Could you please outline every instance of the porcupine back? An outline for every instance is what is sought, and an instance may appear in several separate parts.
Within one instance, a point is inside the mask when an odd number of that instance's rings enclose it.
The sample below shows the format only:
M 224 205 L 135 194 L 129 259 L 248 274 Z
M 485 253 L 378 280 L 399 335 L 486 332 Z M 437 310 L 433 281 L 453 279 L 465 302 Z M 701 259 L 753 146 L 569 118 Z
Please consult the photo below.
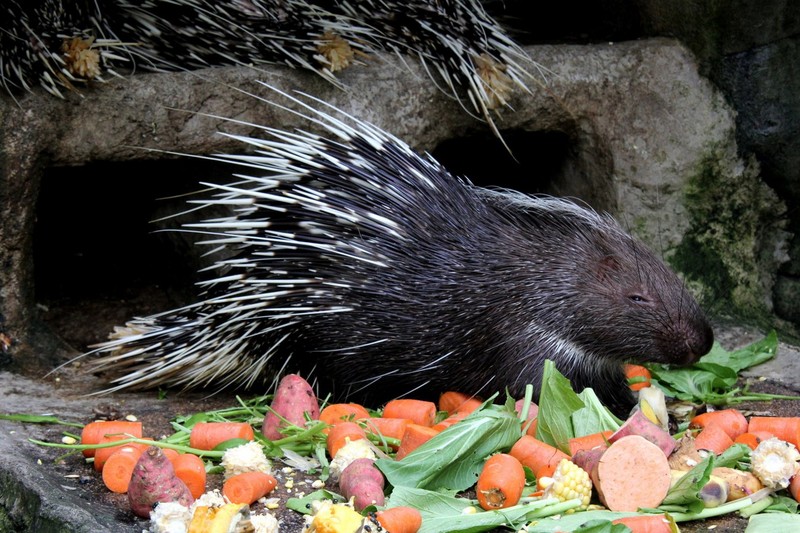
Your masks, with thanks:
M 375 127 L 350 118 L 351 125 L 307 105 L 306 112 L 329 129 L 331 138 L 264 128 L 266 139 L 240 138 L 260 151 L 260 155 L 219 157 L 245 167 L 248 174 L 232 185 L 210 185 L 219 191 L 213 198 L 193 201 L 203 206 L 230 205 L 236 214 L 184 226 L 184 230 L 208 233 L 205 243 L 230 255 L 217 263 L 218 277 L 202 284 L 204 292 L 197 304 L 135 321 L 102 348 L 112 353 L 99 360 L 99 369 L 114 371 L 113 388 L 173 385 L 217 389 L 228 386 L 263 385 L 282 372 L 298 371 L 317 380 L 322 392 L 332 392 L 336 397 L 377 401 L 414 391 L 417 397 L 450 389 L 483 395 L 506 388 L 518 395 L 527 382 L 539 386 L 544 359 L 551 358 L 578 388 L 591 385 L 609 405 L 623 405 L 629 401 L 619 365 L 626 360 L 688 364 L 709 350 L 713 336 L 703 313 L 677 277 L 653 253 L 623 231 L 613 219 L 566 200 L 482 189 L 455 177 L 429 156 L 418 156 L 406 144 Z

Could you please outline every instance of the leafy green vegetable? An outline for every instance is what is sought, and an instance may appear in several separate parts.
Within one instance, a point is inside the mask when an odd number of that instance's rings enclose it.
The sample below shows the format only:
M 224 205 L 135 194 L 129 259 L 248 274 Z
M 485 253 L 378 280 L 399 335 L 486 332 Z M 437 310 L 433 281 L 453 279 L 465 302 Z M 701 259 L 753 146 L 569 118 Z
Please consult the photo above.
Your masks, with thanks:
M 61 420 L 54 416 L 44 415 L 20 414 L 0 414 L 0 420 L 7 420 L 27 423 L 50 424 L 54 424 L 75 427 L 83 427 L 84 424 L 69 422 Z
M 475 502 L 446 493 L 408 487 L 397 487 L 393 490 L 386 507 L 407 506 L 417 508 L 423 516 L 422 526 L 418 533 L 477 533 L 503 526 L 518 528 L 523 524 L 533 519 L 561 513 L 579 506 L 581 502 L 577 499 L 562 503 L 556 499 L 539 500 L 520 504 L 496 511 L 480 511 L 473 513 L 464 512 L 467 508 L 474 507 Z
M 605 520 L 592 520 L 573 530 L 572 533 L 626 533 L 630 532 L 630 528 L 622 524 L 612 524 L 611 521 Z
M 575 436 L 571 420 L 572 413 L 586 406 L 573 390 L 570 381 L 556 369 L 553 360 L 546 360 L 544 364 L 542 383 L 540 395 L 536 438 L 569 453 L 568 441 Z
M 725 405 L 752 400 L 785 399 L 799 399 L 795 396 L 774 395 L 750 392 L 746 386 L 744 390 L 735 387 L 740 371 L 773 358 L 777 352 L 778 342 L 776 331 L 772 331 L 766 337 L 743 348 L 730 352 L 726 351 L 719 343 L 715 343 L 710 352 L 693 365 L 685 368 L 674 368 L 660 364 L 646 364 L 653 377 L 652 381 L 668 395 L 681 400 L 716 405 Z
M 474 412 L 460 422 L 444 430 L 399 461 L 388 459 L 379 459 L 375 463 L 394 487 L 412 487 L 416 488 L 464 490 L 474 485 L 486 457 L 497 451 L 509 449 L 521 436 L 520 424 L 513 406 L 513 400 L 509 399 L 510 403 L 500 408 L 485 408 Z
M 699 498 L 698 493 L 708 481 L 712 470 L 715 466 L 715 455 L 710 455 L 702 461 L 680 478 L 669 490 L 661 505 L 662 508 L 666 507 L 666 510 L 674 511 L 678 505 L 686 510 L 682 512 L 699 513 L 705 508 L 704 502 Z
M 551 360 L 545 360 L 542 385 L 540 396 L 536 438 L 569 453 L 569 439 L 602 431 L 619 429 L 621 423 L 600 401 L 592 389 L 588 388 L 583 390 L 580 395 L 575 393 L 569 380 L 558 371 Z
M 573 431 L 576 436 L 588 435 L 604 431 L 615 431 L 620 428 L 623 422 L 615 416 L 605 407 L 597 396 L 593 389 L 587 387 L 578 395 L 586 407 L 579 409 L 572 414 L 572 419 Z
M 617 512 L 605 510 L 598 510 L 594 511 L 582 511 L 551 518 L 543 518 L 528 526 L 526 530 L 529 533 L 558 533 L 567 531 L 572 532 L 578 531 L 583 533 L 594 532 L 595 530 L 589 529 L 585 531 L 580 528 L 587 527 L 593 527 L 597 524 L 610 524 L 611 521 L 620 518 L 639 515 L 643 513 L 627 512 Z M 607 531 L 614 533 L 628 530 L 626 526 L 621 526 L 625 529 L 612 529 Z M 601 529 L 599 530 L 604 532 L 607 530 Z
M 286 503 L 286 507 L 288 508 L 306 515 L 311 514 L 311 503 L 314 501 L 326 499 L 338 503 L 344 502 L 346 500 L 340 495 L 324 489 L 320 489 L 308 494 L 301 498 L 289 498 Z
M 782 513 L 764 513 L 750 517 L 745 533 L 770 533 L 781 532 L 800 531 L 800 515 L 794 515 Z

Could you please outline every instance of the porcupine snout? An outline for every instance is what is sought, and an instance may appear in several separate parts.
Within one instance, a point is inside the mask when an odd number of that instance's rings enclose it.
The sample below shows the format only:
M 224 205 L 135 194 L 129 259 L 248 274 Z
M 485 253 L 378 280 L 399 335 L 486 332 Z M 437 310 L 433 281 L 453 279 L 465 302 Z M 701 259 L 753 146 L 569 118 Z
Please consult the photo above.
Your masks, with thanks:
M 700 320 L 695 320 L 694 323 L 686 328 L 686 332 L 685 349 L 681 364 L 686 365 L 694 363 L 701 357 L 706 354 L 711 350 L 714 339 L 713 330 L 703 315 Z

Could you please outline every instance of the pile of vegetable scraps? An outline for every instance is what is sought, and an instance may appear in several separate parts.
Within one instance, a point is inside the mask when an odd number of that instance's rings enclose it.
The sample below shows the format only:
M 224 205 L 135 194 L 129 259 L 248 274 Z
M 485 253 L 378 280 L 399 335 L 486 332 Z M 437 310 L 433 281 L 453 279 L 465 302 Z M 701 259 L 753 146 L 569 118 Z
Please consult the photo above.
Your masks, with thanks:
M 136 420 L 94 421 L 82 427 L 81 435 L 60 443 L 34 442 L 84 454 L 110 491 L 128 495 L 129 512 L 148 520 L 151 532 L 277 532 L 280 525 L 270 510 L 280 506 L 305 515 L 304 531 L 322 533 L 391 532 L 482 532 L 499 528 L 530 532 L 678 532 L 678 523 L 734 513 L 750 518 L 747 531 L 800 531 L 800 461 L 800 419 L 757 416 L 730 407 L 738 402 L 792 397 L 753 393 L 736 387 L 739 371 L 773 357 L 778 347 L 775 333 L 747 347 L 730 353 L 719 346 L 689 369 L 672 369 L 664 366 L 628 367 L 630 384 L 640 397 L 629 419 L 621 421 L 600 403 L 592 388 L 576 393 L 551 362 L 546 361 L 539 405 L 533 404 L 530 385 L 523 399 L 491 397 L 483 400 L 454 391 L 444 392 L 437 403 L 406 398 L 393 400 L 377 411 L 357 404 L 323 403 L 323 409 L 309 384 L 298 375 L 285 375 L 274 395 L 255 398 L 230 408 L 174 419 L 174 434 L 154 441 Z M 314 485 L 287 498 L 275 498 L 276 475 L 289 467 L 314 477 Z M 6 415 L 7 419 L 37 421 L 35 416 Z M 665 395 L 671 398 L 670 405 L 682 408 L 668 412 Z

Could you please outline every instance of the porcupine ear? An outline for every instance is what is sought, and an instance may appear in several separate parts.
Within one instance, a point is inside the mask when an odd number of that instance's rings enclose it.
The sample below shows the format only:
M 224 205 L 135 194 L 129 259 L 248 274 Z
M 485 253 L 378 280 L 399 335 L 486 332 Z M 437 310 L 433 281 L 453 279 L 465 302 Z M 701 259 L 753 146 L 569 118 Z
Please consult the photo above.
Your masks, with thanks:
M 617 257 L 613 255 L 606 255 L 600 259 L 597 265 L 597 277 L 602 282 L 611 282 L 616 278 L 620 270 L 621 266 Z

